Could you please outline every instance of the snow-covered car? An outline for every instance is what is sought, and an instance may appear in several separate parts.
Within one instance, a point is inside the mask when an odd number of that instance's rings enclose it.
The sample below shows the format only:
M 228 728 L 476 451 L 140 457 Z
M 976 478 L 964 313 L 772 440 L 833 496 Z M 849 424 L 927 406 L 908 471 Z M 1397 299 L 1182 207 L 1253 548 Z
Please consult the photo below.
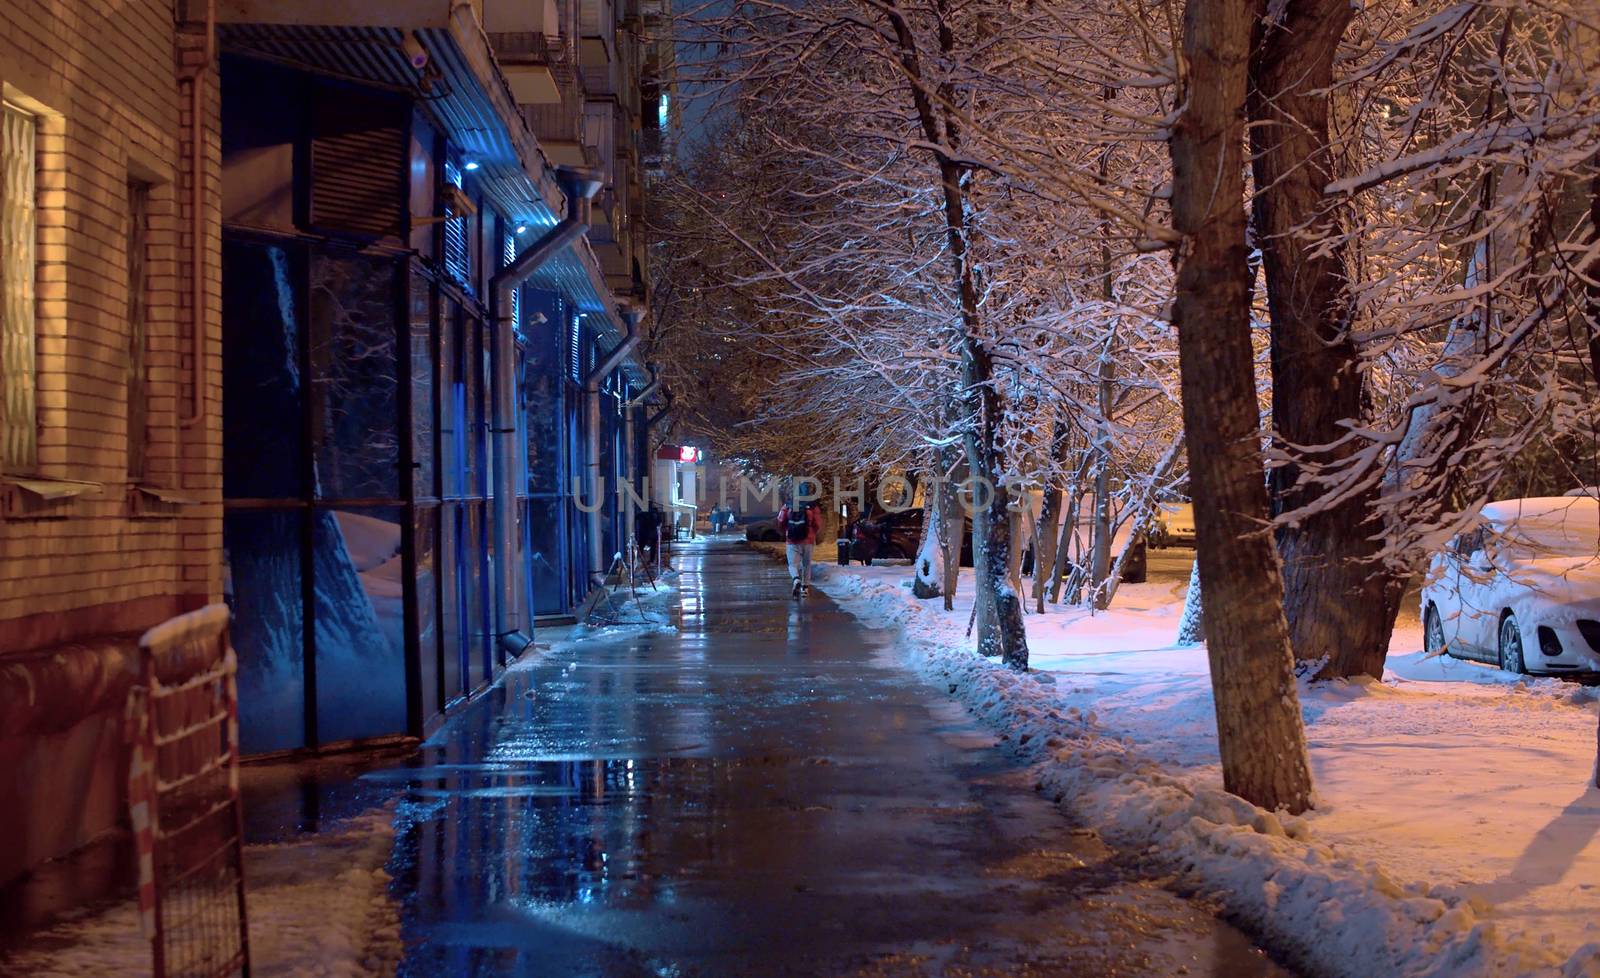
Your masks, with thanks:
M 1149 542 L 1152 547 L 1159 548 L 1181 545 L 1191 547 L 1195 545 L 1196 536 L 1193 505 L 1185 503 L 1164 502 L 1159 504 L 1149 533 Z
M 1492 503 L 1483 507 L 1484 524 L 1455 538 L 1445 550 L 1432 557 L 1421 598 L 1425 650 L 1495 664 L 1513 673 L 1558 674 L 1600 673 L 1600 500 L 1583 496 L 1525 498 Z

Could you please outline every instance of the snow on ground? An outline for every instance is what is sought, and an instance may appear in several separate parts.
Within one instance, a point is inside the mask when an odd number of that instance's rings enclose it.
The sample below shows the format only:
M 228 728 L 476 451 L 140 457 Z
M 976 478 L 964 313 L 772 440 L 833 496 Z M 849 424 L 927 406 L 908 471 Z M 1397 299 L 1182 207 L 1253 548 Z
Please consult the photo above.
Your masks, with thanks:
M 1551 679 L 1519 679 L 1488 666 L 1424 657 L 1412 607 L 1405 609 L 1384 682 L 1318 683 L 1301 689 L 1317 787 L 1317 811 L 1298 819 L 1267 814 L 1221 792 L 1207 659 L 1203 647 L 1173 648 L 1187 576 L 1170 551 L 1153 553 L 1151 583 L 1121 586 L 1109 612 L 1051 611 L 1027 618 L 1033 674 L 1023 677 L 970 653 L 971 571 L 965 571 L 954 611 L 911 597 L 908 567 L 822 565 L 817 584 L 871 624 L 904 626 L 914 665 L 991 722 L 1028 760 L 1039 763 L 1041 784 L 1091 820 L 1114 842 L 1147 850 L 1197 888 L 1214 894 L 1268 944 L 1312 973 L 1350 977 L 1560 975 L 1564 978 L 1600 978 L 1600 791 L 1588 786 L 1595 751 L 1596 691 Z
M 389 810 L 378 810 L 348 821 L 336 831 L 286 843 L 249 846 L 245 852 L 246 904 L 250 927 L 252 975 L 262 978 L 371 978 L 395 974 L 402 951 L 398 905 L 389 894 L 390 877 L 384 867 L 390 856 L 394 837 Z M 147 975 L 151 972 L 151 944 L 140 934 L 135 903 L 128 901 L 61 921 L 0 963 L 0 973 L 35 978 L 102 978 Z
M 587 641 L 643 632 L 669 632 L 677 630 L 671 615 L 672 598 L 678 591 L 678 572 L 668 568 L 654 584 L 642 581 L 632 586 L 623 585 L 614 587 L 597 602 L 586 620 L 577 624 L 538 627 L 535 636 L 537 650 L 524 655 L 510 665 L 509 670 L 518 671 L 538 667 L 550 654 L 566 651 Z

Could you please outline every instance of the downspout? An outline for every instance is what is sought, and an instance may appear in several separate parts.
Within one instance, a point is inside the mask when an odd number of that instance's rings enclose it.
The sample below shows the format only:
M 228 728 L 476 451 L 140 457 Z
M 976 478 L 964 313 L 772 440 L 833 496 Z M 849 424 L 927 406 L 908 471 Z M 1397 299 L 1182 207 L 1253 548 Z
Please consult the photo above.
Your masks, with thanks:
M 664 402 L 661 408 L 654 413 L 645 417 L 641 434 L 643 439 L 647 470 L 650 474 L 654 474 L 656 454 L 650 432 L 664 417 L 670 409 L 672 401 L 672 394 L 670 388 L 661 388 Z M 652 391 L 661 387 L 659 379 L 650 386 Z M 644 394 L 635 400 L 643 402 Z M 655 487 L 654 491 L 659 492 L 659 487 Z
M 520 585 L 522 568 L 513 555 L 519 552 L 515 506 L 520 471 L 517 438 L 517 408 L 515 401 L 516 326 L 512 314 L 515 290 L 543 264 L 582 237 L 590 225 L 591 199 L 601 184 L 589 175 L 564 169 L 558 172 L 567 201 L 567 215 L 520 254 L 510 265 L 496 273 L 490 281 L 494 325 L 491 355 L 494 385 L 491 431 L 495 446 L 494 456 L 496 549 L 495 572 L 498 595 L 496 629 L 501 647 L 513 654 L 520 654 L 534 643 L 522 622 Z
M 661 382 L 658 376 L 652 372 L 652 378 L 650 383 L 641 391 L 628 401 L 625 405 L 627 409 L 631 410 L 640 405 L 655 393 L 660 386 Z
M 664 402 L 661 408 L 653 414 L 649 415 L 645 423 L 645 434 L 647 438 L 651 429 L 656 425 L 668 414 L 671 409 L 672 401 L 672 395 L 670 389 L 664 391 Z
M 600 364 L 586 376 L 583 387 L 587 406 L 588 477 L 586 487 L 591 508 L 587 515 L 591 579 L 598 584 L 603 583 L 607 568 L 604 562 L 604 549 L 601 534 L 601 506 L 604 489 L 600 465 L 601 388 L 604 381 L 623 361 L 641 339 L 638 331 L 639 313 L 626 308 L 622 313 L 627 333 Z
M 188 75 L 190 100 L 191 186 L 190 228 L 191 256 L 192 363 L 191 368 L 192 399 L 188 411 L 179 410 L 179 427 L 187 429 L 199 424 L 204 412 L 204 362 L 207 309 L 205 244 L 204 239 L 204 109 L 206 80 L 215 58 L 215 0 L 207 0 L 204 48 L 201 62 Z
M 639 494 L 641 486 L 638 469 L 640 453 L 635 443 L 636 436 L 635 409 L 653 394 L 660 384 L 659 378 L 652 369 L 650 383 L 624 404 L 624 442 L 626 447 L 627 479 L 634 492 L 624 494 L 623 532 L 626 540 L 632 534 L 635 516 L 635 494 Z M 648 498 L 646 493 L 640 498 Z

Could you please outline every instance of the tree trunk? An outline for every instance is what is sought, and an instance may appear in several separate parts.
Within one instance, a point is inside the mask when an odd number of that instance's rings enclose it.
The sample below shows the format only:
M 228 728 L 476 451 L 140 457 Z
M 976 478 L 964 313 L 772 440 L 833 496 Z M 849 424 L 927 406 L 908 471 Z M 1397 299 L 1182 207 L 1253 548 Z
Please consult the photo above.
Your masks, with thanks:
M 1094 609 L 1108 609 L 1115 586 L 1111 557 L 1112 539 L 1114 529 L 1110 492 L 1112 418 L 1115 396 L 1114 388 L 1117 329 L 1114 319 L 1098 364 L 1098 420 L 1096 440 L 1097 462 L 1095 490 L 1096 494 L 1090 578 Z M 1101 296 L 1109 306 L 1115 299 L 1109 226 L 1102 229 L 1100 248 Z M 1101 180 L 1108 179 L 1109 148 L 1100 154 L 1098 169 Z M 1112 94 L 1110 87 L 1102 87 L 1102 100 L 1109 104 Z M 1103 108 L 1101 121 L 1109 128 L 1110 116 Z
M 924 519 L 921 538 L 914 565 L 913 594 L 917 599 L 929 599 L 941 596 L 945 577 L 944 555 L 946 551 L 945 540 L 947 524 L 939 490 L 943 482 L 935 482 L 924 497 Z
M 1286 623 L 1281 606 L 1283 592 L 1274 542 L 1260 530 L 1269 510 L 1262 463 L 1250 335 L 1251 288 L 1243 197 L 1243 119 L 1252 31 L 1258 13 L 1252 0 L 1187 0 L 1184 13 L 1182 49 L 1185 68 L 1178 103 L 1184 106 L 1168 141 L 1174 168 L 1172 208 L 1174 227 L 1182 235 L 1173 316 L 1178 333 L 1184 417 L 1197 529 L 1199 570 L 1211 598 L 1205 621 L 1225 789 L 1263 807 L 1300 813 L 1311 805 L 1311 779 Z
M 944 611 L 953 611 L 953 600 L 958 590 L 961 554 L 968 530 L 966 516 L 960 503 L 957 475 L 960 469 L 954 450 L 940 453 L 943 478 L 938 484 L 937 505 L 941 511 L 941 545 L 943 549 L 943 580 L 942 591 Z
M 1064 586 L 1070 578 L 1071 585 L 1065 598 L 1069 604 L 1078 604 L 1080 595 L 1083 562 L 1082 543 L 1078 531 L 1082 494 L 1081 468 L 1080 477 L 1075 478 L 1069 489 L 1065 520 L 1061 528 L 1057 552 L 1057 564 L 1051 587 L 1051 603 L 1059 603 Z M 1085 461 L 1092 457 L 1092 453 L 1086 453 Z
M 1050 587 L 1051 603 L 1060 603 L 1065 571 L 1075 556 L 1081 561 L 1081 554 L 1076 552 L 1078 518 L 1082 495 L 1082 481 L 1094 453 L 1086 451 L 1078 467 L 1064 491 L 1065 516 L 1059 534 L 1059 539 Z M 1076 604 L 1078 599 L 1076 594 L 1077 582 L 1080 576 L 1075 570 L 1073 576 L 1075 582 L 1073 594 L 1069 595 L 1069 603 Z
M 1028 669 L 1028 651 L 1021 598 L 1008 577 L 1006 557 L 1010 548 L 1011 527 L 1006 494 L 998 488 L 995 476 L 1002 470 L 1002 451 L 997 439 L 998 398 L 988 382 L 991 366 L 987 350 L 976 340 L 968 345 L 965 357 L 970 364 L 968 390 L 976 390 L 980 414 L 966 437 L 969 464 L 977 478 L 996 486 L 985 505 L 974 506 L 973 535 L 976 598 L 980 609 L 977 643 L 979 654 L 999 657 L 1005 665 L 1022 672 Z
M 1088 576 L 1093 607 L 1103 611 L 1109 599 L 1105 591 L 1110 572 L 1113 524 L 1109 482 L 1110 474 L 1109 423 L 1104 423 L 1098 439 L 1095 481 L 1095 500 L 1091 533 L 1091 550 Z M 1109 381 L 1101 380 L 1102 391 L 1109 389 Z
M 1038 613 L 1043 613 L 1046 592 L 1054 566 L 1058 540 L 1056 531 L 1060 516 L 1062 496 L 1059 486 L 1051 485 L 1045 492 L 1039 521 L 1035 528 L 1035 557 L 1033 570 L 1032 595 Z
M 1181 615 L 1176 644 L 1182 646 L 1191 646 L 1204 642 L 1204 618 L 1203 603 L 1198 560 L 1193 564 Z
M 1588 269 L 1590 284 L 1586 291 L 1586 311 L 1589 322 L 1590 335 L 1588 344 L 1592 374 L 1596 384 L 1600 388 L 1600 280 L 1594 276 L 1600 275 L 1600 259 L 1596 259 Z M 1600 241 L 1600 174 L 1591 179 L 1590 190 L 1590 200 L 1591 242 Z M 1597 752 L 1592 781 L 1595 787 L 1600 788 L 1600 726 L 1597 726 Z M 1595 160 L 1600 163 L 1600 153 Z
M 901 66 L 909 85 L 909 94 L 924 135 L 935 150 L 943 202 L 944 229 L 960 316 L 953 338 L 960 356 L 961 390 L 971 409 L 963 436 L 970 476 L 989 489 L 987 505 L 975 507 L 973 523 L 976 605 L 993 609 L 978 632 L 978 650 L 984 655 L 998 655 L 1007 666 L 1026 671 L 1028 656 L 1021 598 L 1006 577 L 1006 558 L 1011 544 L 1006 496 L 999 483 L 1005 457 L 999 438 L 1000 398 L 993 382 L 993 358 L 982 337 L 978 290 L 967 239 L 967 191 L 973 172 L 948 154 L 960 147 L 960 137 L 953 101 L 958 95 L 948 78 L 937 86 L 940 103 L 935 103 L 925 83 L 916 36 L 900 8 L 890 6 L 883 12 L 895 37 Z M 945 58 L 952 54 L 956 42 L 946 2 L 936 2 L 940 52 Z
M 1056 567 L 1057 529 L 1061 511 L 1062 493 L 1060 487 L 1053 483 L 1046 490 L 1040 519 L 1035 533 L 1036 541 L 1032 595 L 1038 613 L 1044 612 L 1046 590 L 1052 579 L 1052 571 Z
M 1072 445 L 1071 428 L 1064 418 L 1058 417 L 1053 420 L 1049 464 L 1046 470 L 1045 487 L 1040 516 L 1035 529 L 1035 555 L 1032 586 L 1032 595 L 1038 614 L 1044 612 L 1046 590 L 1058 576 L 1057 552 L 1058 546 L 1058 527 L 1064 501 L 1064 495 L 1060 477 L 1070 458 Z
M 1133 495 L 1138 507 L 1128 514 L 1129 534 L 1127 542 L 1115 561 L 1103 589 L 1105 603 L 1096 605 L 1101 611 L 1109 607 L 1119 586 L 1126 579 L 1128 583 L 1143 583 L 1147 580 L 1148 566 L 1148 532 L 1155 513 L 1155 497 L 1153 487 L 1150 492 Z M 1184 444 L 1181 437 L 1174 441 L 1157 463 L 1152 474 L 1152 483 L 1164 482 L 1175 464 Z
M 945 611 L 953 611 L 953 600 L 958 591 L 962 551 L 970 530 L 969 521 L 960 504 L 955 486 L 947 488 L 942 504 L 946 514 L 944 522 L 945 537 L 943 598 Z
M 1036 540 L 1040 516 L 1038 507 L 1042 507 L 1042 494 L 1035 496 L 1031 490 L 1023 490 L 1013 503 L 1013 508 L 1010 513 L 1010 523 L 1012 535 L 1010 557 L 1008 563 L 1008 579 L 1013 590 L 1022 598 L 1026 593 L 1023 581 L 1024 565 L 1029 545 Z M 1037 551 L 1033 555 L 1037 562 Z
M 1326 243 L 1338 230 L 1333 208 L 1321 189 L 1335 177 L 1328 142 L 1333 57 L 1354 10 L 1346 0 L 1307 0 L 1286 5 L 1280 21 L 1269 23 L 1267 0 L 1257 0 L 1258 37 L 1251 65 L 1250 111 L 1255 188 L 1253 219 L 1266 281 L 1271 333 L 1272 413 L 1276 435 L 1290 446 L 1328 446 L 1347 434 L 1346 422 L 1363 417 L 1365 394 L 1359 351 L 1349 330 L 1350 305 L 1343 249 Z M 1321 662 L 1319 676 L 1381 676 L 1401 596 L 1393 575 L 1375 556 L 1382 545 L 1373 507 L 1378 495 L 1375 487 L 1326 510 L 1317 511 L 1277 529 L 1277 544 L 1283 563 L 1284 603 L 1294 654 L 1303 663 Z M 1275 514 L 1295 511 L 1316 502 L 1320 488 L 1295 464 L 1274 468 L 1269 476 Z M 1353 448 L 1322 457 L 1332 462 Z

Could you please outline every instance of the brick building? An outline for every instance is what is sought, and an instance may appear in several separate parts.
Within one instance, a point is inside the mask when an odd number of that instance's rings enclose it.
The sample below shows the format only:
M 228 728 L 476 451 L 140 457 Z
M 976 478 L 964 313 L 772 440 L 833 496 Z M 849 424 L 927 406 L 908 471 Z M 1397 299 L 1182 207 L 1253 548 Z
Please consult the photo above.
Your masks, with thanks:
M 0 0 L 4 154 L 0 158 L 0 833 L 0 883 L 111 828 L 122 819 L 126 753 L 121 723 L 139 632 L 175 614 L 221 599 L 232 608 L 245 753 L 336 749 L 428 734 L 529 645 L 535 618 L 579 612 L 628 538 L 633 506 L 615 487 L 644 480 L 659 389 L 640 354 L 648 333 L 642 203 L 647 165 L 660 161 L 671 86 L 641 72 L 664 59 L 647 44 L 638 0 L 330 2 L 326 0 Z
M 182 26 L 172 0 L 0 0 L 0 78 L 4 99 L 0 194 L 0 603 L 0 837 L 17 844 L 0 847 L 0 880 L 82 843 L 119 820 L 124 775 L 121 724 L 124 694 L 133 677 L 133 642 L 143 628 L 221 596 L 220 288 L 215 74 L 205 71 L 206 32 Z M 195 209 L 192 109 L 199 96 L 199 210 Z

